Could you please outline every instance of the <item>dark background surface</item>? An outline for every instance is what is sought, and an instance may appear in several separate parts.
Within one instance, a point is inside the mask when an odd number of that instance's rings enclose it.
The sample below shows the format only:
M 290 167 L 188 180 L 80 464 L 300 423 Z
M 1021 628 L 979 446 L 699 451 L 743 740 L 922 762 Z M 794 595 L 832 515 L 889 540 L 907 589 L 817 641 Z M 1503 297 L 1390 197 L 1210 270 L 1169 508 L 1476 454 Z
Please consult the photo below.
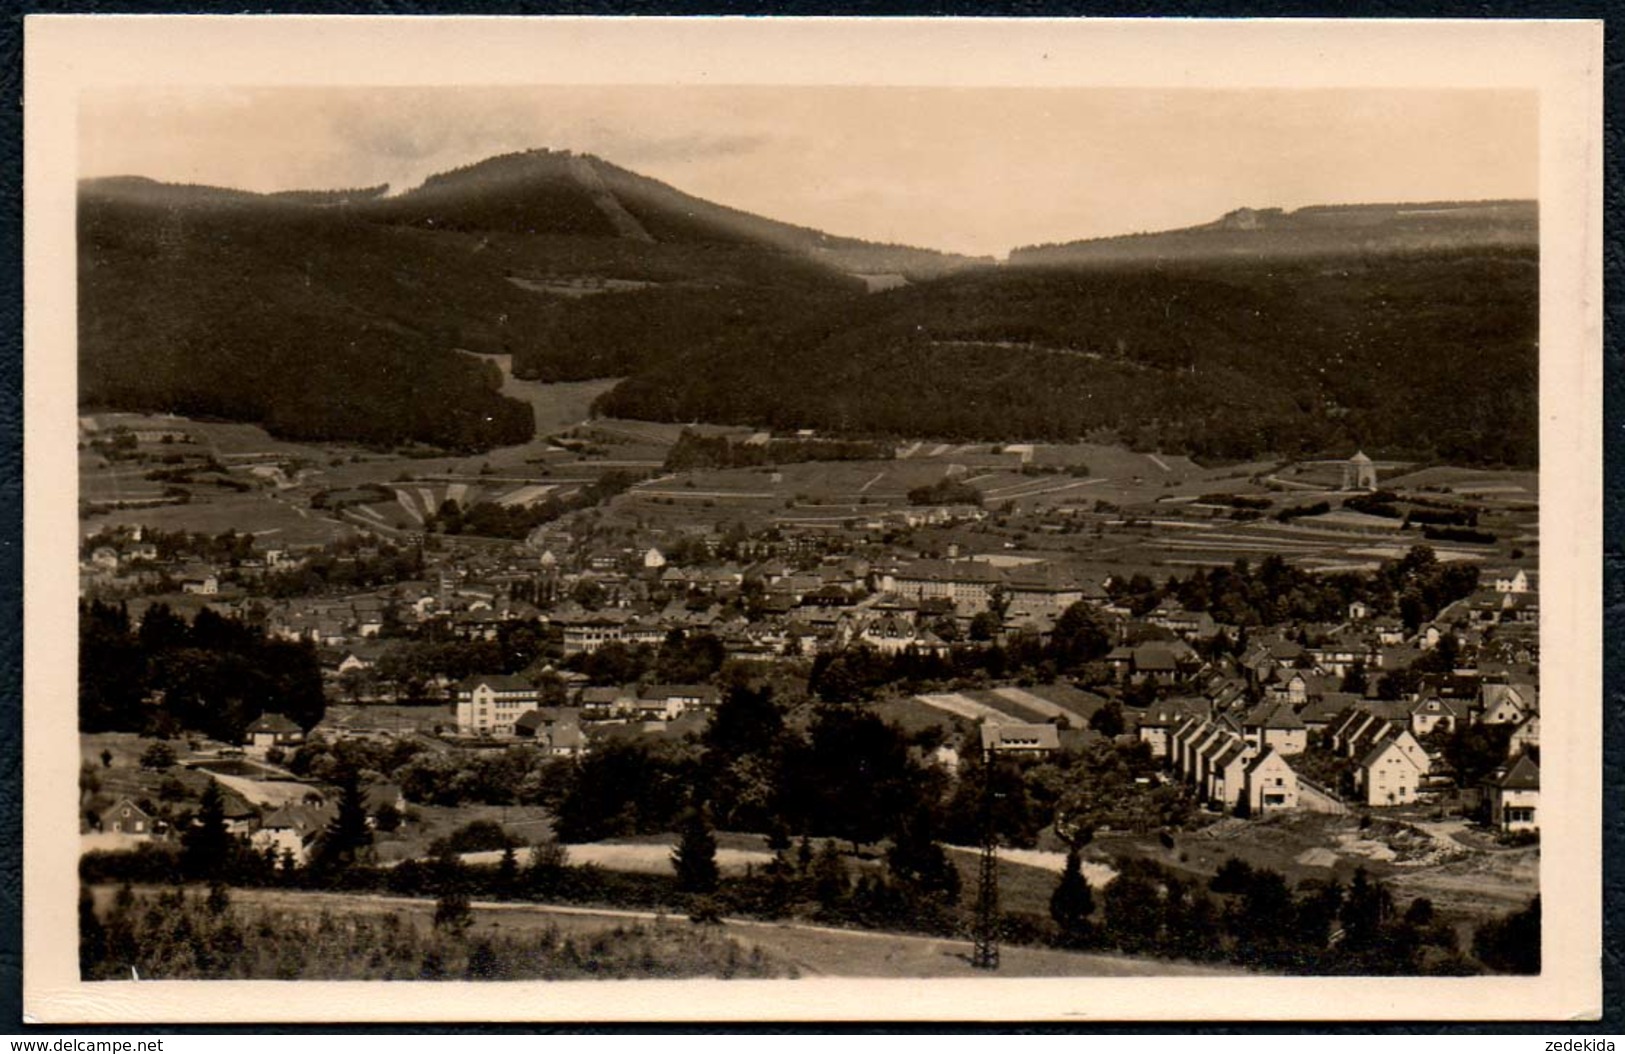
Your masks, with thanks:
M 1274 2 L 1074 2 L 857 0 L 706 3 L 640 2 L 360 2 L 186 3 L 89 2 L 8 2 L 0 26 L 0 177 L 7 192 L 0 210 L 0 233 L 9 261 L 0 298 L 0 626 L 0 901 L 0 1031 L 21 1030 L 22 660 L 22 31 L 26 14 L 96 14 L 597 15 L 783 15 L 1045 17 L 1607 18 L 1608 1 L 1484 0 L 1477 2 L 1278 0 Z M 1605 39 L 1604 398 L 1603 636 L 1604 750 L 1603 769 L 1604 1019 L 1573 1024 L 1413 1024 L 1178 1026 L 1165 1023 L 1139 1028 L 1021 1027 L 1024 1033 L 1168 1033 L 1375 1032 L 1503 1034 L 1515 1030 L 1571 1037 L 1625 1032 L 1621 941 L 1625 816 L 1625 776 L 1621 754 L 1625 723 L 1625 487 L 1625 356 L 1614 339 L 1625 308 L 1616 290 L 1625 273 L 1617 223 L 1621 168 L 1617 106 L 1625 52 L 1617 27 L 1609 26 Z M 595 1026 L 585 1022 L 577 1027 L 470 1026 L 345 1028 L 341 1026 L 78 1027 L 34 1029 L 41 1035 L 311 1032 L 440 1032 L 449 1034 L 560 1031 L 632 1034 L 649 1031 L 648 1026 Z M 661 1031 L 937 1033 L 945 1027 L 911 1023 L 897 1026 L 662 1027 Z M 975 1026 L 953 1025 L 953 1032 L 977 1031 Z

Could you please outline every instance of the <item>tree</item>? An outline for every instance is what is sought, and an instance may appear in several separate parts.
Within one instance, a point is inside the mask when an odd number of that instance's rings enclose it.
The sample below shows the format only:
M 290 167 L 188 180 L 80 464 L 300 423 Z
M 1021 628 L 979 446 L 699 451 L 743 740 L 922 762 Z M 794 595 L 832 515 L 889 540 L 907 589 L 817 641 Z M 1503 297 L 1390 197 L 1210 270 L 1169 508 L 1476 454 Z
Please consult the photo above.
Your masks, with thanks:
M 900 823 L 887 854 L 888 867 L 894 877 L 917 892 L 940 897 L 948 904 L 958 901 L 961 883 L 959 873 L 947 856 L 941 844 L 936 840 L 934 823 L 929 809 L 920 807 Z
M 193 824 L 182 835 L 182 872 L 192 879 L 218 879 L 228 868 L 233 847 L 233 839 L 228 829 L 225 816 L 224 799 L 218 784 L 211 778 L 201 797 L 199 810 Z
M 435 928 L 460 937 L 471 927 L 473 920 L 465 870 L 460 860 L 452 855 L 437 861 L 439 893 L 433 918 L 433 924 Z
M 694 807 L 685 817 L 679 842 L 670 855 L 680 891 L 692 894 L 710 894 L 716 890 L 719 877 L 716 855 L 716 840 L 704 807 Z
M 1057 619 L 1050 638 L 1050 652 L 1061 669 L 1072 669 L 1104 657 L 1110 650 L 1110 636 L 1092 605 L 1081 601 L 1068 606 Z
M 1426 897 L 1418 897 L 1409 903 L 1403 916 L 1406 924 L 1419 928 L 1425 928 L 1433 922 L 1434 916 L 1434 907 L 1431 900 Z
M 1002 622 L 999 616 L 991 611 L 982 611 L 972 617 L 968 630 L 968 638 L 974 642 L 988 642 L 994 640 L 1002 629 Z
M 475 943 L 469 952 L 465 973 L 465 980 L 490 980 L 499 977 L 501 967 L 497 956 L 489 941 L 481 939 Z
M 1126 728 L 1124 711 L 1121 703 L 1117 699 L 1109 700 L 1089 718 L 1089 727 L 1104 736 L 1115 737 L 1122 734 Z
M 357 777 L 352 773 L 343 778 L 337 812 L 322 836 L 313 862 L 316 870 L 330 874 L 341 871 L 361 861 L 372 844 L 373 836 L 368 823 L 364 797 Z
M 1070 946 L 1085 944 L 1090 930 L 1090 918 L 1094 910 L 1093 892 L 1086 878 L 1081 871 L 1081 854 L 1076 847 L 1069 849 L 1063 874 L 1051 896 L 1049 904 L 1050 914 L 1060 931 L 1062 942 Z
M 538 841 L 531 848 L 526 876 L 531 896 L 538 898 L 545 898 L 556 893 L 568 863 L 568 854 L 564 846 L 554 838 L 549 837 Z
M 210 884 L 205 906 L 209 914 L 217 917 L 222 916 L 229 910 L 231 901 L 228 889 L 221 881 L 214 881 Z
M 888 834 L 892 817 L 905 814 L 920 797 L 921 780 L 917 767 L 910 762 L 906 736 L 872 712 L 826 706 L 817 711 L 811 730 L 811 750 L 802 753 L 788 775 L 785 799 L 810 812 L 813 830 L 850 840 L 854 848 Z
M 1127 951 L 1141 951 L 1155 945 L 1160 933 L 1162 921 L 1162 907 L 1159 888 L 1153 865 L 1135 859 L 1124 859 L 1119 862 L 1120 872 L 1105 886 L 1103 898 L 1103 913 L 1106 930 L 1116 944 Z
M 1538 974 L 1541 970 L 1541 902 L 1537 894 L 1524 909 L 1478 927 L 1473 938 L 1473 953 L 1490 968 L 1502 972 L 1522 974 Z
M 385 802 L 377 810 L 374 816 L 375 830 L 385 833 L 392 833 L 399 828 L 404 818 L 398 808 L 391 802 Z
M 1338 920 L 1345 893 L 1340 883 L 1334 880 L 1325 883 L 1305 884 L 1309 888 L 1300 887 L 1300 895 L 1295 904 L 1293 928 L 1293 937 L 1300 946 L 1318 951 L 1325 951 L 1334 925 Z
M 508 899 L 516 892 L 518 885 L 518 865 L 516 852 L 514 846 L 510 844 L 504 849 L 498 865 L 497 880 L 497 888 L 498 896 L 503 899 Z
M 768 752 L 775 747 L 783 729 L 782 714 L 774 702 L 771 688 L 754 689 L 744 686 L 734 686 L 727 691 L 703 734 L 703 741 L 708 751 L 724 761 L 730 761 L 747 754 Z
M 140 763 L 143 768 L 161 771 L 174 766 L 177 760 L 175 752 L 168 744 L 160 741 L 151 744 L 144 750 L 140 758 Z
M 851 886 L 845 862 L 834 842 L 826 839 L 814 856 L 808 869 L 813 885 L 814 897 L 825 910 L 833 909 L 846 895 Z
M 1239 939 L 1256 951 L 1268 951 L 1279 945 L 1284 937 L 1283 922 L 1290 919 L 1294 906 L 1290 890 L 1283 875 L 1271 869 L 1263 868 L 1254 871 L 1240 899 L 1239 910 L 1232 918 L 1233 931 Z
M 81 885 L 78 903 L 80 977 L 84 980 L 94 979 L 108 955 L 108 934 L 95 910 L 93 896 L 88 886 Z
M 1382 926 L 1392 913 L 1392 902 L 1381 886 L 1371 881 L 1362 866 L 1356 870 L 1339 915 L 1344 931 L 1344 945 L 1351 950 L 1364 950 L 1375 944 Z

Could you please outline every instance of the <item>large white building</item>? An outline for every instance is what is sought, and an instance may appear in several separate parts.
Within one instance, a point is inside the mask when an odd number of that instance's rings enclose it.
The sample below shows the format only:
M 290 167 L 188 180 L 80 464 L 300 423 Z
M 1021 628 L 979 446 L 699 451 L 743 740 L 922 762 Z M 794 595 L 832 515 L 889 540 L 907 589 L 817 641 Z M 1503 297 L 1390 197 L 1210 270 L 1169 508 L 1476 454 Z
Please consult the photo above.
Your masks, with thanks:
M 466 678 L 456 685 L 456 720 L 459 735 L 505 737 L 514 735 L 516 723 L 520 717 L 540 705 L 540 691 L 534 684 L 521 677 L 509 675 L 482 675 Z

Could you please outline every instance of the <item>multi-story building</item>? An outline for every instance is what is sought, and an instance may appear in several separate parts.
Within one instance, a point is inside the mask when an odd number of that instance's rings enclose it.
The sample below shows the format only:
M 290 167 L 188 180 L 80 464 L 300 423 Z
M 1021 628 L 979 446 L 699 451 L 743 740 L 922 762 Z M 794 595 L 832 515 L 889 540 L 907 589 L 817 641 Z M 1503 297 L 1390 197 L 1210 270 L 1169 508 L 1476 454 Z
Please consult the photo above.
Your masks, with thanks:
M 466 678 L 456 685 L 456 718 L 458 731 L 460 735 L 504 737 L 513 736 L 517 719 L 540 704 L 540 691 L 533 683 L 521 677 L 509 675 L 480 675 Z

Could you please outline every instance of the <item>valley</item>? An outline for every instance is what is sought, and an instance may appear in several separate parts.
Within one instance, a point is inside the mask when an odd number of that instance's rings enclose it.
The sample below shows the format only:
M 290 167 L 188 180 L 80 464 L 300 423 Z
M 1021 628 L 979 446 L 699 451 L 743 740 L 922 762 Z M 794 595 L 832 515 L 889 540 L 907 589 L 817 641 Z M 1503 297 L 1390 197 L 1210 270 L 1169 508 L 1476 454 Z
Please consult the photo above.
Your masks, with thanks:
M 1530 971 L 1529 927 L 1539 927 L 1540 515 L 1536 227 L 1527 203 L 1241 211 L 1189 231 L 1034 247 L 1000 261 L 830 235 L 708 202 L 590 155 L 542 150 L 491 157 L 402 190 L 263 195 L 126 178 L 80 184 L 79 687 L 82 920 L 112 936 L 84 951 L 86 975 L 352 977 L 961 976 L 990 939 L 1020 976 L 1265 973 L 1457 974 Z M 197 939 L 187 948 L 144 926 L 126 885 L 186 915 Z M 235 961 L 218 957 L 244 919 L 283 935 Z M 978 900 L 984 872 L 1002 900 Z

